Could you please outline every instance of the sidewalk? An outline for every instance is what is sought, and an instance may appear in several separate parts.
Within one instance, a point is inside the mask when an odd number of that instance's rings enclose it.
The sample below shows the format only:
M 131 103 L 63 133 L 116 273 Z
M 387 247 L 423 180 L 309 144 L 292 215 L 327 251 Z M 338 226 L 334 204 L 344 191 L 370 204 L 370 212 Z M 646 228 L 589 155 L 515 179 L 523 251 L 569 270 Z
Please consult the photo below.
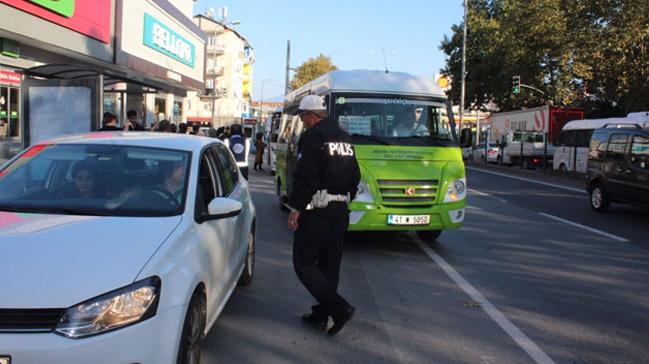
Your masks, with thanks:
M 551 169 L 544 170 L 538 169 L 534 170 L 528 169 L 521 169 L 520 166 L 509 166 L 480 162 L 465 161 L 465 165 L 468 170 L 473 169 L 477 169 L 523 178 L 525 178 L 541 182 L 555 184 L 578 189 L 585 190 L 585 186 L 586 180 L 584 175 L 566 175 Z

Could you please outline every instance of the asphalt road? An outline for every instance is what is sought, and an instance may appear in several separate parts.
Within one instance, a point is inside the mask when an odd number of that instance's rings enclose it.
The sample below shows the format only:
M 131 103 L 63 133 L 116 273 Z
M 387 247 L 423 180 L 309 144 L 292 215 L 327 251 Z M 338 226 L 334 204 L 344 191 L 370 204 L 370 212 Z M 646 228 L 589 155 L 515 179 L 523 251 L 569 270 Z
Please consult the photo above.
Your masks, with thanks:
M 411 234 L 355 234 L 347 244 L 342 266 L 340 291 L 357 309 L 357 314 L 341 333 L 331 338 L 302 324 L 300 317 L 314 302 L 294 274 L 291 262 L 292 236 L 286 228 L 286 215 L 279 210 L 270 175 L 252 171 L 250 181 L 259 219 L 255 278 L 250 286 L 237 289 L 207 337 L 203 357 L 206 363 L 520 363 L 649 363 L 649 254 L 646 236 L 648 232 L 646 211 L 616 206 L 606 216 L 590 212 L 583 193 L 469 170 L 469 206 L 465 225 L 459 230 L 444 232 L 436 244 L 428 246 Z

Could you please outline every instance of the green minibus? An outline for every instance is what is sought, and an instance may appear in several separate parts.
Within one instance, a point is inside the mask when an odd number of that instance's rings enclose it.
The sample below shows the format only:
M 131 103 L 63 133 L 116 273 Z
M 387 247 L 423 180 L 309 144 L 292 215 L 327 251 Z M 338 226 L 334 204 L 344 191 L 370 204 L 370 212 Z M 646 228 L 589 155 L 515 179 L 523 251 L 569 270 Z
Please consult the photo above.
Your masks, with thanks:
M 350 135 L 361 170 L 361 179 L 356 197 L 350 204 L 350 216 L 349 231 L 415 231 L 424 241 L 434 241 L 444 229 L 459 228 L 464 220 L 466 200 L 466 179 L 460 145 L 470 146 L 471 138 L 470 129 L 462 130 L 462 144 L 458 140 L 451 109 L 444 92 L 431 80 L 402 73 L 374 71 L 332 71 L 314 80 L 287 95 L 280 125 L 276 156 L 275 188 L 281 208 L 291 192 L 292 178 L 296 167 L 298 145 L 303 126 L 295 112 L 302 98 L 310 93 L 322 96 L 326 101 L 330 118 Z

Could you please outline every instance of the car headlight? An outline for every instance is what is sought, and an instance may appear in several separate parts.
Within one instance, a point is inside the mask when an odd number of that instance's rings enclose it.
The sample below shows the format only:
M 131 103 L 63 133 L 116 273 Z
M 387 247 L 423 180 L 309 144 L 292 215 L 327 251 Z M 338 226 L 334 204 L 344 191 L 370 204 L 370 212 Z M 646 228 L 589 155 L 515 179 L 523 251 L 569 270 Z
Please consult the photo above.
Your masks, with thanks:
M 159 277 L 150 277 L 127 286 L 81 303 L 67 309 L 56 328 L 55 332 L 69 338 L 76 339 L 107 332 L 145 320 L 155 315 L 159 299 L 161 283 Z
M 373 203 L 375 201 L 374 200 L 370 191 L 366 183 L 362 181 L 361 181 L 358 186 L 357 194 L 356 195 L 354 201 L 359 202 L 369 203 Z
M 444 203 L 456 202 L 461 200 L 466 197 L 466 178 L 462 178 L 450 182 L 444 199 Z

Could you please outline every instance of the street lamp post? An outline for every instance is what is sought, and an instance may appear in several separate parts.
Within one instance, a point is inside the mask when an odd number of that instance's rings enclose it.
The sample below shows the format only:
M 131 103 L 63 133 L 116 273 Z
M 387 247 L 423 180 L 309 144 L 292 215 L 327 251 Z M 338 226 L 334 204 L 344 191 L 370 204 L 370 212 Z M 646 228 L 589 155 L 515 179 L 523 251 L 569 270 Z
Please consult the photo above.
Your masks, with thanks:
M 467 0 L 464 0 L 464 10 L 463 33 L 462 60 L 461 73 L 461 79 L 460 114 L 460 123 L 459 127 L 461 131 L 463 126 L 464 116 L 465 91 L 466 87 L 465 85 L 466 81 L 466 51 L 467 29 L 467 23 L 468 19 L 467 12 Z
M 265 79 L 261 81 L 261 96 L 260 107 L 259 120 L 259 124 L 262 124 L 263 120 L 263 92 L 264 84 L 268 82 L 272 82 L 274 80 L 270 79 Z

